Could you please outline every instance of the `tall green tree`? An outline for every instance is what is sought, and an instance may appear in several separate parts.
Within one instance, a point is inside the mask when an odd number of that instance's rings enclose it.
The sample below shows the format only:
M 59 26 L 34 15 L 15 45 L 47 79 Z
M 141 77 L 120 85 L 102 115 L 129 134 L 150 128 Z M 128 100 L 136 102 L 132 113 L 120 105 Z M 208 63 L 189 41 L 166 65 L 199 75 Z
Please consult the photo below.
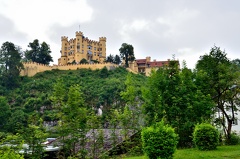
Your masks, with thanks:
M 45 42 L 41 42 L 43 43 L 39 44 L 39 40 L 37 39 L 35 39 L 32 43 L 30 42 L 28 46 L 29 48 L 30 46 L 30 50 L 26 50 L 25 53 L 25 58 L 29 61 L 37 62 L 38 63 L 50 65 L 48 64 L 53 61 L 52 56 L 49 54 L 51 53 L 50 46 Z
M 120 50 L 119 48 L 120 53 L 120 57 L 125 61 L 125 66 L 128 67 L 129 65 L 129 61 L 133 61 L 135 60 L 134 49 L 134 48 L 131 44 L 123 43 L 121 46 Z
M 199 90 L 197 88 L 194 82 L 194 75 L 192 71 L 186 67 L 180 71 L 176 62 L 171 60 L 168 67 L 159 69 L 150 76 L 147 87 L 143 90 L 144 104 L 144 109 L 146 116 L 146 121 L 149 125 L 153 125 L 157 122 L 161 121 L 163 117 L 168 125 L 169 124 L 175 128 L 176 133 L 179 134 L 180 139 L 179 140 L 178 146 L 185 147 L 192 146 L 192 140 L 191 135 L 194 129 L 194 125 L 205 120 L 209 120 L 211 116 L 212 112 L 213 104 L 209 96 L 204 94 Z
M 68 154 L 72 156 L 77 156 L 84 159 L 87 153 L 85 149 L 86 140 L 85 136 L 87 132 L 87 114 L 88 112 L 85 106 L 84 100 L 83 98 L 83 94 L 79 85 L 76 85 L 70 86 L 69 90 L 65 87 L 61 80 L 59 80 L 55 85 L 53 94 L 52 98 L 51 98 L 59 120 L 57 130 L 59 134 L 59 141 L 63 144 L 63 148 L 66 153 L 61 155 L 65 157 Z M 77 145 L 79 145 L 79 147 L 77 150 Z M 66 93 L 67 91 L 67 95 L 66 97 Z
M 205 55 L 201 56 L 196 65 L 197 75 L 196 81 L 199 88 L 206 94 L 210 94 L 210 95 L 216 106 L 217 110 L 219 116 L 215 119 L 222 125 L 225 135 L 228 141 L 230 139 L 231 133 L 232 125 L 235 119 L 235 115 L 234 115 L 239 108 L 239 104 L 236 104 L 237 100 L 237 97 L 239 97 L 239 67 L 235 64 L 230 61 L 227 57 L 227 52 L 223 51 L 218 47 L 214 46 L 210 51 L 210 53 Z M 228 111 L 230 107 L 230 113 Z
M 20 72 L 23 67 L 22 63 L 21 62 L 21 55 L 22 55 L 19 47 L 15 46 L 13 43 L 9 42 L 6 42 L 2 44 L 0 51 L 0 80 L 1 85 L 2 85 L 8 88 L 13 88 L 17 86 L 19 82 L 20 79 L 19 74 L 20 76 Z

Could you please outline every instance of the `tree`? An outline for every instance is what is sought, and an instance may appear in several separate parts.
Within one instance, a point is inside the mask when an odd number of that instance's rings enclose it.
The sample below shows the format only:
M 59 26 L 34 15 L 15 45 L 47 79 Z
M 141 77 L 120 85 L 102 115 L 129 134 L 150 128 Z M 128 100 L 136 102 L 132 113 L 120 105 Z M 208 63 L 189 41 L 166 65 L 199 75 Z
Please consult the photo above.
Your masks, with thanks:
M 219 47 L 214 46 L 210 51 L 210 53 L 200 57 L 200 61 L 199 59 L 196 66 L 197 74 L 196 81 L 199 88 L 206 94 L 210 94 L 210 95 L 216 106 L 217 110 L 219 116 L 216 118 L 215 122 L 221 124 L 226 138 L 228 140 L 230 140 L 232 125 L 235 120 L 235 114 L 238 109 L 239 105 L 237 104 L 239 101 L 239 91 L 240 93 L 239 84 L 240 86 L 239 77 L 239 67 L 236 65 L 230 62 L 225 51 L 221 51 Z M 231 112 L 228 112 L 230 107 Z
M 180 139 L 179 140 L 178 146 L 183 147 L 187 147 L 192 146 L 192 142 L 191 135 L 194 129 L 194 125 L 205 120 L 209 120 L 211 116 L 212 112 L 213 104 L 209 95 L 205 95 L 199 90 L 197 88 L 194 82 L 194 75 L 190 69 L 185 68 L 180 71 L 176 62 L 171 60 L 169 66 L 165 68 L 161 68 L 157 71 L 153 72 L 149 79 L 147 86 L 143 91 L 144 103 L 144 109 L 146 116 L 146 121 L 148 125 L 152 125 L 156 122 L 161 121 L 163 117 L 168 124 L 175 128 L 176 133 L 179 134 Z
M 6 126 L 8 121 L 8 119 L 10 115 L 10 108 L 8 104 L 6 99 L 4 97 L 0 96 L 0 131 L 5 131 Z
M 88 61 L 84 58 L 80 60 L 80 64 L 88 64 Z
M 121 63 L 121 59 L 119 55 L 115 55 L 114 60 L 113 64 L 114 63 L 118 65 Z
M 85 158 L 86 154 L 85 146 L 86 142 L 86 138 L 85 138 L 87 127 L 86 123 L 87 121 L 87 110 L 84 103 L 83 94 L 79 85 L 76 85 L 70 86 L 69 90 L 66 90 L 61 80 L 57 80 L 59 81 L 54 85 L 54 89 L 53 96 L 50 98 L 53 100 L 54 108 L 55 108 L 58 115 L 59 120 L 57 129 L 59 134 L 59 140 L 63 145 L 63 150 L 67 153 L 68 153 L 72 156 L 77 156 L 78 154 L 81 158 Z M 79 145 L 79 151 L 77 151 L 77 145 Z M 65 92 L 67 92 L 67 96 L 66 97 Z M 63 154 L 63 156 L 66 156 L 66 154 Z
M 114 62 L 114 58 L 113 55 L 109 54 L 111 55 L 107 56 L 106 61 L 107 62 L 113 63 Z
M 124 42 L 121 46 L 120 50 L 119 48 L 121 58 L 125 61 L 125 66 L 128 67 L 129 65 L 129 61 L 131 61 L 135 60 L 134 49 L 132 45 L 125 43 Z
M 163 119 L 162 121 L 157 123 L 150 127 L 144 128 L 141 133 L 141 135 L 143 146 L 143 150 L 147 156 L 151 159 L 159 159 L 157 158 L 166 159 L 172 159 L 173 157 L 174 152 L 176 151 L 176 147 L 178 142 L 178 136 L 174 131 L 174 130 L 171 126 L 167 125 L 165 125 Z
M 25 53 L 25 58 L 29 61 L 37 62 L 38 63 L 45 64 L 49 65 L 50 62 L 53 62 L 52 56 L 50 55 L 51 51 L 49 46 L 46 42 L 42 42 L 40 46 L 39 41 L 40 40 L 36 39 L 31 43 L 29 43 L 28 47 L 32 48 L 30 49 L 32 50 L 26 50 Z
M 19 77 L 21 69 L 23 68 L 23 66 L 21 62 L 21 55 L 20 48 L 16 47 L 13 43 L 9 42 L 6 42 L 2 44 L 0 51 L 0 74 L 1 84 L 6 87 L 9 88 L 13 88 L 17 86 L 19 81 L 20 77 Z

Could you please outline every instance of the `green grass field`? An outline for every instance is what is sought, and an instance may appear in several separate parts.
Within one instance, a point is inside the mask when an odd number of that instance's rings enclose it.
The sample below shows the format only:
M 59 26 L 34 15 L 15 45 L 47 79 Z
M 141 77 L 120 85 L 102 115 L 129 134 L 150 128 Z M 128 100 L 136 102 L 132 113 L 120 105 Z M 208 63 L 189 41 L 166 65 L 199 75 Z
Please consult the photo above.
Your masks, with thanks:
M 208 151 L 200 151 L 197 149 L 187 149 L 177 150 L 174 155 L 174 158 L 172 159 L 240 159 L 240 145 L 236 145 L 238 146 L 220 146 L 216 149 L 218 150 Z M 148 159 L 148 158 L 144 156 L 141 156 L 137 157 L 122 157 L 125 159 Z

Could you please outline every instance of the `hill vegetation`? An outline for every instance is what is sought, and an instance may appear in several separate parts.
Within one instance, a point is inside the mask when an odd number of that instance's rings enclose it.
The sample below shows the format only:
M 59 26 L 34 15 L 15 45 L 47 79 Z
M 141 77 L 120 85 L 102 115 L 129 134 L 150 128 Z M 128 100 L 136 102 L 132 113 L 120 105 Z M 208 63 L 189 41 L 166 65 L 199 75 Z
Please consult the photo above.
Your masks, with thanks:
M 11 47 L 10 51 L 3 47 L 0 53 L 1 70 L 0 75 L 1 82 L 0 89 L 0 136 L 2 144 L 12 144 L 21 146 L 22 142 L 28 143 L 30 148 L 33 152 L 30 158 L 43 158 L 44 152 L 42 144 L 49 137 L 57 137 L 62 149 L 56 156 L 64 158 L 73 157 L 80 158 L 96 158 L 110 155 L 114 157 L 119 154 L 126 152 L 136 154 L 141 154 L 143 149 L 148 149 L 153 147 L 141 147 L 148 144 L 141 144 L 141 132 L 143 127 L 147 127 L 151 130 L 158 130 L 156 123 L 163 121 L 162 126 L 167 125 L 166 132 L 170 131 L 179 138 L 174 138 L 177 148 L 183 148 L 194 147 L 193 138 L 193 132 L 196 125 L 202 123 L 209 123 L 219 130 L 222 144 L 239 144 L 239 137 L 231 131 L 239 108 L 240 86 L 239 73 L 240 67 L 238 59 L 231 61 L 227 58 L 227 54 L 219 48 L 214 46 L 208 54 L 201 56 L 194 70 L 188 69 L 185 63 L 180 70 L 174 59 L 170 61 L 169 65 L 152 71 L 151 77 L 130 73 L 123 66 L 110 71 L 106 68 L 98 70 L 83 69 L 63 71 L 55 70 L 39 73 L 32 77 L 19 77 L 19 71 L 21 67 L 20 56 L 15 60 L 12 55 L 18 54 L 18 50 L 10 43 L 5 43 L 6 47 Z M 154 142 L 154 149 L 158 150 L 162 145 L 154 135 L 146 135 L 143 140 Z M 17 152 L 10 149 L 4 150 L 0 149 L 0 154 Z M 104 129 L 108 129 L 108 138 L 104 133 Z M 174 154 L 165 149 L 165 154 Z M 105 143 L 106 137 L 111 142 Z M 8 61 L 16 61 L 14 64 Z M 155 155 L 149 152 L 149 156 Z M 164 147 L 169 147 L 168 143 Z M 154 157 L 158 158 L 159 154 Z

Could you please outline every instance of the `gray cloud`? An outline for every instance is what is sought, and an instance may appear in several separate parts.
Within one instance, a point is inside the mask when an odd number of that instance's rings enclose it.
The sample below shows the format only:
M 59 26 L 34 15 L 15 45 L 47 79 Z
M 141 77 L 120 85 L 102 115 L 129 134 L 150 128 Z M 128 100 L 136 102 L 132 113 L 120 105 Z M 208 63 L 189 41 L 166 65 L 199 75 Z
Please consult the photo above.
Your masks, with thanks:
M 17 31 L 17 30 L 14 25 L 14 24 L 11 20 L 0 14 L 0 36 L 1 34 L 0 39 L 0 43 L 2 44 L 7 41 L 13 42 L 15 44 L 20 46 L 22 45 L 22 41 L 26 41 L 27 35 L 24 33 Z
M 148 1 L 130 0 L 106 0 L 102 1 L 96 0 L 86 0 L 88 6 L 92 8 L 93 12 L 89 21 L 82 22 L 74 21 L 68 24 L 56 21 L 54 24 L 49 24 L 48 29 L 44 28 L 46 34 L 48 38 L 52 50 L 55 62 L 57 63 L 56 59 L 60 56 L 59 52 L 61 45 L 61 36 L 67 36 L 72 39 L 75 35 L 75 31 L 79 30 L 79 25 L 81 26 L 80 30 L 83 31 L 84 35 L 94 40 L 98 40 L 100 36 L 107 36 L 107 54 L 118 54 L 122 43 L 128 43 L 133 45 L 135 50 L 135 54 L 137 58 L 144 58 L 147 56 L 152 56 L 152 59 L 165 60 L 171 58 L 173 54 L 181 61 L 185 59 L 189 67 L 193 68 L 200 55 L 207 53 L 213 45 L 219 46 L 228 53 L 229 57 L 234 58 L 239 58 L 238 52 L 240 49 L 239 40 L 240 42 L 240 23 L 238 20 L 240 17 L 240 11 L 239 9 L 240 1 L 236 0 L 227 1 L 223 0 L 203 0 L 199 1 L 187 0 L 152 0 Z M 8 39 L 14 39 L 22 41 L 26 40 L 26 35 L 17 31 L 12 21 L 0 14 L 0 20 L 1 28 L 0 32 L 1 36 L 5 41 Z M 66 8 L 65 12 L 71 12 L 71 9 Z

